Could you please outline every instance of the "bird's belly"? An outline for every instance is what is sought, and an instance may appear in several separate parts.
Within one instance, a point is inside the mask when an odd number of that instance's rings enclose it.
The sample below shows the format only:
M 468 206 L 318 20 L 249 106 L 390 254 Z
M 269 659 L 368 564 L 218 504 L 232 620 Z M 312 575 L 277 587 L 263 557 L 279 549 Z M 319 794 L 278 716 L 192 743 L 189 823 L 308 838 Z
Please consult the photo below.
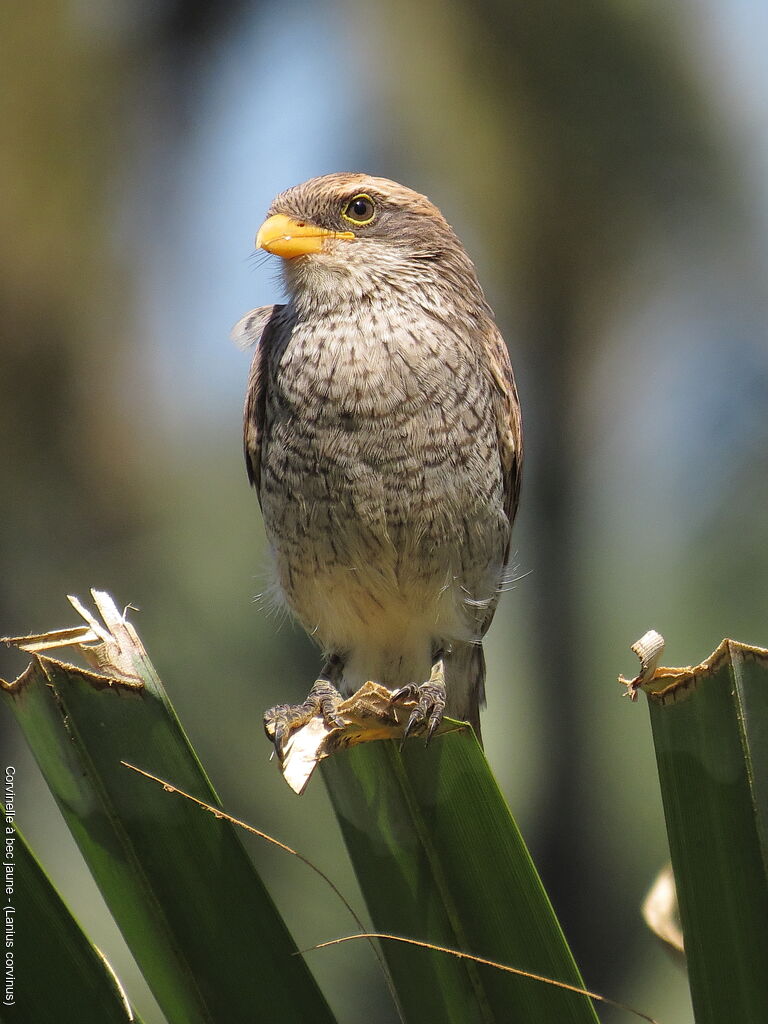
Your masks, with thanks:
M 413 630 L 434 638 L 469 639 L 480 635 L 484 621 L 496 600 L 509 527 L 501 506 L 501 482 L 498 467 L 483 465 L 481 486 L 466 469 L 456 463 L 457 447 L 446 447 L 443 460 L 437 461 L 435 454 L 400 448 L 378 425 L 382 443 L 360 445 L 360 438 L 348 433 L 343 437 L 284 436 L 266 451 L 262 465 L 262 503 L 266 528 L 272 545 L 280 590 L 305 627 L 324 647 L 348 650 L 363 642 L 391 646 Z
M 414 631 L 429 638 L 468 639 L 479 635 L 494 606 L 510 527 L 503 510 L 502 479 L 496 431 L 486 379 L 470 361 L 450 360 L 442 352 L 415 367 L 402 359 L 344 374 L 329 372 L 327 351 L 298 377 L 287 372 L 294 357 L 290 351 L 269 389 L 261 469 L 261 498 L 266 528 L 273 549 L 279 585 L 287 601 L 307 629 L 324 647 L 349 650 L 362 643 L 395 646 Z

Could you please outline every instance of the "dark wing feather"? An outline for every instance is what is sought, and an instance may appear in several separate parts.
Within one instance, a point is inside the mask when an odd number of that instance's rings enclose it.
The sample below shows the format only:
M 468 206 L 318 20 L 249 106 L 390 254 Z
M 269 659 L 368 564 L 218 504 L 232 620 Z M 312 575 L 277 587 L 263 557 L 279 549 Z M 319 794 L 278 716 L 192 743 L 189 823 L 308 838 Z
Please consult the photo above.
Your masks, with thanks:
M 503 339 L 495 324 L 491 324 L 488 336 L 491 377 L 495 386 L 494 411 L 496 418 L 499 448 L 504 484 L 504 509 L 511 527 L 517 511 L 522 474 L 523 442 L 521 410 L 514 377 L 508 352 Z M 508 559 L 509 541 L 504 560 Z
M 245 316 L 232 331 L 240 339 L 245 338 L 256 346 L 251 366 L 245 403 L 243 432 L 245 460 L 249 481 L 256 490 L 260 500 L 261 445 L 264 428 L 266 390 L 268 374 L 268 359 L 271 342 L 275 334 L 275 328 L 284 305 L 274 305 L 258 308 Z

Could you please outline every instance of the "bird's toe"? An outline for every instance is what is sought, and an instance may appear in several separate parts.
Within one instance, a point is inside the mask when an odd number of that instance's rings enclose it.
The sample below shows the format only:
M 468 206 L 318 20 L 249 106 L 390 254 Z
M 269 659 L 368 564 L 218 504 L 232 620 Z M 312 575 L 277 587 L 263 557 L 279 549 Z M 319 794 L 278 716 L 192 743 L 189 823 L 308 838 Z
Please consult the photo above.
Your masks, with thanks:
M 403 732 L 401 746 L 410 735 L 424 733 L 427 745 L 442 721 L 445 712 L 446 692 L 444 683 L 431 680 L 420 685 L 410 684 L 399 689 L 392 695 L 391 704 L 407 701 L 416 701 Z
M 265 711 L 263 718 L 265 732 L 269 740 L 273 743 L 280 762 L 284 760 L 287 744 L 291 735 L 314 718 L 321 717 L 330 728 L 344 728 L 345 724 L 336 711 L 343 698 L 328 680 L 318 679 L 313 686 L 304 702 L 296 705 L 285 704 L 275 706 Z

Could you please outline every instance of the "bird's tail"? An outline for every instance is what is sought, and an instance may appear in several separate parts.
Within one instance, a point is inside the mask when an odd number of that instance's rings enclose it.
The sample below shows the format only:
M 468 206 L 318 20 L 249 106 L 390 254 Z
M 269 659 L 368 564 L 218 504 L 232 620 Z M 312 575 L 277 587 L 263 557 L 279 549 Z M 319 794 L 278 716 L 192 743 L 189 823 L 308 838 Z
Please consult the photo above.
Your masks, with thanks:
M 470 723 L 482 747 L 482 741 L 480 726 L 480 708 L 485 706 L 485 659 L 481 643 L 455 642 L 451 651 L 443 656 L 447 699 L 446 713 L 450 716 Z

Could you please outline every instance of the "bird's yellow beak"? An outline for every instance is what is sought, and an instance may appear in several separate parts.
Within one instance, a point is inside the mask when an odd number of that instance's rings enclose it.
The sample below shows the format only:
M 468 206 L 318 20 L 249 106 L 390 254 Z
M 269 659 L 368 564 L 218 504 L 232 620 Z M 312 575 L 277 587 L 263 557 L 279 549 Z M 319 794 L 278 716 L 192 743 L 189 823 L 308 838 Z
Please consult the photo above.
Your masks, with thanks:
M 283 214 L 277 214 L 268 218 L 259 229 L 256 239 L 256 247 L 286 259 L 291 259 L 301 255 L 321 252 L 324 239 L 330 237 L 350 240 L 356 238 L 352 231 L 337 232 L 325 229 L 307 222 L 294 220 Z

